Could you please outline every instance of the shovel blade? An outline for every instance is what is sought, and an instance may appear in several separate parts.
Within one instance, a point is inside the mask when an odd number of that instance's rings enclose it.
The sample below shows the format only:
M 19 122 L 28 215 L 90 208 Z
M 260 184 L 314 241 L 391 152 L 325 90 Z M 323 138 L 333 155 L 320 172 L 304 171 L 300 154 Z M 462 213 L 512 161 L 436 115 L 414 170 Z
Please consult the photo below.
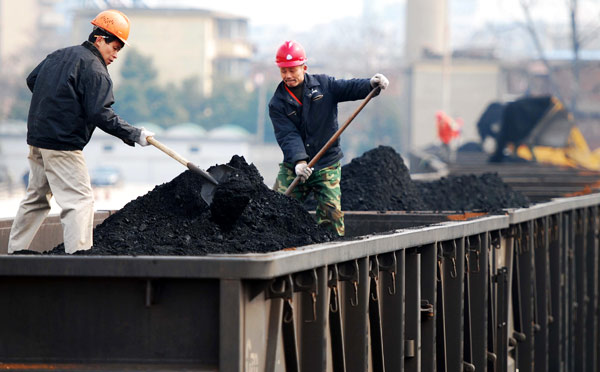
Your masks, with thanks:
M 211 205 L 214 196 L 215 190 L 219 183 L 223 180 L 227 178 L 227 176 L 236 169 L 232 167 L 224 164 L 220 165 L 214 166 L 208 169 L 208 173 L 212 176 L 213 179 L 217 181 L 217 184 L 210 182 L 203 182 L 201 190 L 201 195 L 204 201 L 209 205 Z

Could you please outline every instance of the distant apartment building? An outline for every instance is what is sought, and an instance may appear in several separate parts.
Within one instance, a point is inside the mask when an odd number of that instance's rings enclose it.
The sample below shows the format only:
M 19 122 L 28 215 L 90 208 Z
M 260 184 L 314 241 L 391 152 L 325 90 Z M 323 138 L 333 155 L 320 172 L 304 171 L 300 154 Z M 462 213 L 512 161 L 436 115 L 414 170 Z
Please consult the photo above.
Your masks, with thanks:
M 445 108 L 447 114 L 456 119 L 460 118 L 465 123 L 461 129 L 461 142 L 478 141 L 479 137 L 476 124 L 481 114 L 490 103 L 501 99 L 504 87 L 501 83 L 503 74 L 500 62 L 496 60 L 453 59 L 451 65 L 444 67 L 442 60 L 430 59 L 424 59 L 411 64 L 407 71 L 407 85 L 406 89 L 408 96 L 406 101 L 408 120 L 411 124 L 406 140 L 410 141 L 405 148 L 421 148 L 441 143 L 437 136 L 436 121 L 436 112 Z M 444 94 L 448 95 L 445 102 Z
M 152 57 L 152 62 L 158 73 L 157 80 L 162 85 L 170 83 L 178 84 L 187 78 L 198 78 L 204 94 L 210 94 L 214 86 L 230 79 L 246 77 L 249 71 L 252 48 L 248 38 L 248 22 L 247 18 L 225 13 L 196 9 L 121 8 L 131 21 L 131 30 L 129 38 L 130 47 L 125 47 L 119 55 L 119 59 L 108 68 L 116 86 L 119 82 L 122 61 L 126 58 L 128 51 L 134 48 L 143 55 Z M 72 44 L 86 39 L 92 29 L 90 22 L 99 11 L 98 9 L 79 9 L 74 16 L 73 21 Z
M 0 0 L 0 71 L 9 71 L 14 75 L 20 74 L 35 63 L 56 45 L 56 31 L 64 22 L 64 17 L 55 11 L 55 6 L 60 0 Z M 44 40 L 43 44 L 38 44 L 39 40 Z

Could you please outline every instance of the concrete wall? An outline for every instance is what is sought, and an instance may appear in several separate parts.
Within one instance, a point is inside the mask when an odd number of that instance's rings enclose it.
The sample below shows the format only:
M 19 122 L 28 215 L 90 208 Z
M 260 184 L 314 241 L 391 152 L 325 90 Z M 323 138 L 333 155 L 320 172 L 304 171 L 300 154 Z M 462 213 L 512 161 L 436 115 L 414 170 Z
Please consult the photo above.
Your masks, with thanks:
M 37 65 L 46 54 L 64 45 L 60 41 L 60 30 L 65 24 L 64 14 L 57 11 L 57 4 L 62 0 L 0 0 L 0 72 L 8 73 L 13 76 L 21 74 L 33 66 Z
M 447 0 L 408 0 L 406 6 L 406 32 L 405 53 L 406 59 L 409 63 L 421 59 L 423 53 L 423 49 L 425 48 L 436 54 L 442 54 L 444 49 L 445 33 L 445 25 L 447 17 Z
M 99 166 L 110 166 L 118 168 L 122 172 L 124 183 L 149 184 L 156 185 L 171 181 L 175 177 L 187 169 L 185 167 L 153 146 L 143 147 L 138 146 L 134 147 L 127 146 L 120 140 L 97 129 L 84 151 L 87 164 L 90 170 Z M 275 144 L 258 145 L 248 140 L 171 137 L 157 137 L 158 140 L 201 168 L 206 169 L 213 165 L 226 163 L 236 154 L 244 157 L 248 163 L 254 163 L 265 180 L 268 187 L 273 185 L 278 169 L 278 163 L 282 161 L 283 156 L 279 147 Z M 6 166 L 13 179 L 17 184 L 21 184 L 21 177 L 29 168 L 27 160 L 28 148 L 24 134 L 20 135 L 0 135 L 0 155 L 2 159 L 2 164 Z
M 500 98 L 500 87 L 501 69 L 498 61 L 492 61 L 463 60 L 461 61 L 453 61 L 448 70 L 449 97 L 447 114 L 454 118 L 462 118 L 464 122 L 461 139 L 462 142 L 475 141 L 479 139 L 476 126 L 476 122 L 489 103 Z M 420 148 L 433 144 L 439 144 L 436 127 L 435 113 L 443 107 L 443 93 L 442 64 L 441 60 L 428 60 L 414 63 L 408 71 L 410 141 L 410 148 Z
M 23 60 L 22 51 L 33 46 L 34 36 L 39 15 L 38 0 L 21 0 L 17 1 L 11 0 L 0 0 L 0 69 L 8 68 L 8 64 L 14 67 L 19 66 L 21 69 L 25 67 L 23 63 L 17 63 Z M 16 73 L 22 71 L 13 71 Z

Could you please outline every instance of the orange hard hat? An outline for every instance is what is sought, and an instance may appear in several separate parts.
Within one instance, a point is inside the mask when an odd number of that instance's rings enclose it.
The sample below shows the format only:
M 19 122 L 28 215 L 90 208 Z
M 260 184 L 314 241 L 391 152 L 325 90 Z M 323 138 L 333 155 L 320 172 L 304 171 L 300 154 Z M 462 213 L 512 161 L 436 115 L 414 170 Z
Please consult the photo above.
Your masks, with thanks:
M 285 41 L 279 48 L 276 55 L 276 62 L 279 67 L 291 67 L 296 66 L 303 65 L 307 60 L 305 51 L 301 44 L 294 41 Z
M 123 42 L 125 45 L 129 45 L 127 41 L 130 30 L 130 21 L 126 15 L 118 10 L 111 9 L 100 12 L 90 23 L 113 35 Z

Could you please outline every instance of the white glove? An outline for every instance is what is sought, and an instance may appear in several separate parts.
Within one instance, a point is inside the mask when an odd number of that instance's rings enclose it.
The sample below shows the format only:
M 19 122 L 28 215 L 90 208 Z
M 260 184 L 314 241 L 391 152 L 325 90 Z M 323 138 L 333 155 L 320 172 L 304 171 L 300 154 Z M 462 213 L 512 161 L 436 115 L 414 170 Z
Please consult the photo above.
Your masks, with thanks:
M 376 88 L 378 86 L 382 88 L 380 89 L 386 89 L 389 84 L 389 80 L 382 74 L 381 73 L 377 73 L 370 79 L 370 83 L 372 87 L 372 88 Z
M 311 168 L 309 168 L 306 162 L 301 162 L 295 165 L 295 172 L 297 176 L 299 176 L 302 183 L 306 181 L 311 175 L 313 171 Z
M 143 146 L 148 146 L 149 144 L 147 140 L 147 137 L 152 137 L 156 134 L 155 133 L 145 129 L 144 127 L 140 127 L 141 131 L 140 136 L 136 142 L 140 145 Z

